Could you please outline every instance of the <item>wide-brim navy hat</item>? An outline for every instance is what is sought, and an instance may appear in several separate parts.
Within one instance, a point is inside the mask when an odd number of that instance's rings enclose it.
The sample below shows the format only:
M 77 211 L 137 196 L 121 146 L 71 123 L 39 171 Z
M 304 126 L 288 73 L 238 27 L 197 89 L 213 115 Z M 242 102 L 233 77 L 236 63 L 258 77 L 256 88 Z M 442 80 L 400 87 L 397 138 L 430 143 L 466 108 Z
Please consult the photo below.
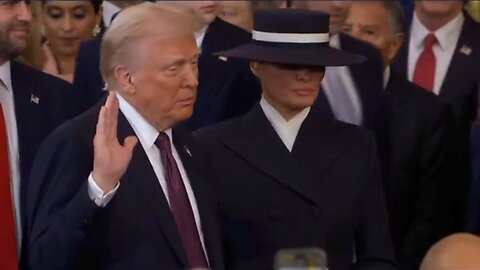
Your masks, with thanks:
M 249 60 L 284 64 L 314 66 L 345 66 L 364 62 L 366 58 L 360 55 L 340 50 L 330 47 L 329 42 L 329 15 L 322 12 L 294 9 L 267 9 L 254 12 L 254 25 L 252 33 L 252 39 L 250 43 L 239 46 L 233 49 L 215 53 L 216 55 Z

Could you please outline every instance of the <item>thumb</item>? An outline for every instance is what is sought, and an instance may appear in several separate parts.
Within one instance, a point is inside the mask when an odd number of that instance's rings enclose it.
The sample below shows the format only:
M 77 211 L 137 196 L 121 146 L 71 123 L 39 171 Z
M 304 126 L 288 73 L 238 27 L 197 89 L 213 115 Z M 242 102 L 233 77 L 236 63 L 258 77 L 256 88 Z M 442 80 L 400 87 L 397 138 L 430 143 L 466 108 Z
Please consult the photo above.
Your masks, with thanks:
M 128 152 L 132 152 L 134 147 L 135 147 L 138 142 L 138 141 L 137 137 L 133 136 L 128 136 L 130 137 L 125 138 L 124 142 L 124 146 L 123 146 Z

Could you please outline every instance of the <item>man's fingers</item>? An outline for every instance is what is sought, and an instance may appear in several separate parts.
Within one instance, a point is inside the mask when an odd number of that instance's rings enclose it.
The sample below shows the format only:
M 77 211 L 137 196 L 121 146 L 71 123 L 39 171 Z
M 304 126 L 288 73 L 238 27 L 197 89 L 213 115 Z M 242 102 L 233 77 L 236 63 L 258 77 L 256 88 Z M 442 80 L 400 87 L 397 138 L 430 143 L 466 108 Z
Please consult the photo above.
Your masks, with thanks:
M 105 107 L 105 135 L 108 140 L 116 140 L 117 133 L 117 129 L 118 107 L 118 100 L 115 93 L 114 92 L 110 92 L 107 98 L 107 100 L 104 107 Z
M 116 96 L 116 94 L 115 93 L 110 91 L 108 94 L 107 99 L 105 103 L 106 108 L 107 107 L 110 107 L 111 108 L 115 102 Z
M 105 108 L 106 107 L 102 106 L 98 117 L 96 129 L 95 140 L 99 141 L 97 140 L 103 141 L 103 140 L 105 137 Z
M 110 136 L 112 136 L 112 139 L 116 139 L 117 137 L 118 116 L 119 112 L 119 103 L 116 93 L 112 92 L 109 94 L 113 96 L 113 101 L 111 105 L 110 112 L 110 126 L 111 124 Z
M 134 147 L 135 147 L 138 142 L 138 141 L 137 137 L 133 136 L 128 136 L 130 137 L 125 138 L 123 147 L 130 153 L 132 152 Z

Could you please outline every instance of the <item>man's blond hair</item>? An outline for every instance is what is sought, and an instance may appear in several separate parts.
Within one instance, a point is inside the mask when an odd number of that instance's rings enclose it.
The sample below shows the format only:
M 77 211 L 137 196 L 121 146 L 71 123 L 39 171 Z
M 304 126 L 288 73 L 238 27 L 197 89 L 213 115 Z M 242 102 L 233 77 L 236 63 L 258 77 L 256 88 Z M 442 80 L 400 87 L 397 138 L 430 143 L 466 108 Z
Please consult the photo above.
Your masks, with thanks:
M 192 36 L 199 26 L 198 20 L 191 12 L 186 9 L 167 4 L 145 2 L 122 10 L 108 29 L 103 37 L 101 44 L 100 61 L 100 71 L 103 79 L 106 83 L 105 90 L 111 90 L 117 87 L 113 72 L 115 68 L 120 65 L 129 65 L 137 59 L 139 54 L 148 54 L 148 52 L 141 52 L 134 47 L 142 39 L 152 37 L 160 37 L 172 35 L 175 33 L 183 34 L 191 32 Z

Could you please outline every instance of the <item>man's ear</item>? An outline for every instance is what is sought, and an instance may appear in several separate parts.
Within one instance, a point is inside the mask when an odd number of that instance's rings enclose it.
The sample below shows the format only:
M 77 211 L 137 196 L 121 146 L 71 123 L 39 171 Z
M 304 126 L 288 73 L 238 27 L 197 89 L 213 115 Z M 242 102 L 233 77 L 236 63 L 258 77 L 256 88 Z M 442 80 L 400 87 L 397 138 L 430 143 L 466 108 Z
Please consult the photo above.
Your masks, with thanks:
M 114 69 L 113 73 L 115 77 L 118 84 L 119 90 L 121 90 L 126 93 L 130 94 L 134 94 L 136 90 L 134 82 L 134 79 L 127 67 L 123 66 L 116 66 Z
M 251 61 L 250 64 L 250 68 L 253 74 L 257 77 L 258 77 L 258 62 L 254 61 Z
M 389 52 L 388 57 L 389 62 L 391 62 L 397 54 L 401 47 L 403 43 L 404 39 L 404 33 L 399 32 L 394 34 L 393 35 L 392 40 L 390 44 Z

